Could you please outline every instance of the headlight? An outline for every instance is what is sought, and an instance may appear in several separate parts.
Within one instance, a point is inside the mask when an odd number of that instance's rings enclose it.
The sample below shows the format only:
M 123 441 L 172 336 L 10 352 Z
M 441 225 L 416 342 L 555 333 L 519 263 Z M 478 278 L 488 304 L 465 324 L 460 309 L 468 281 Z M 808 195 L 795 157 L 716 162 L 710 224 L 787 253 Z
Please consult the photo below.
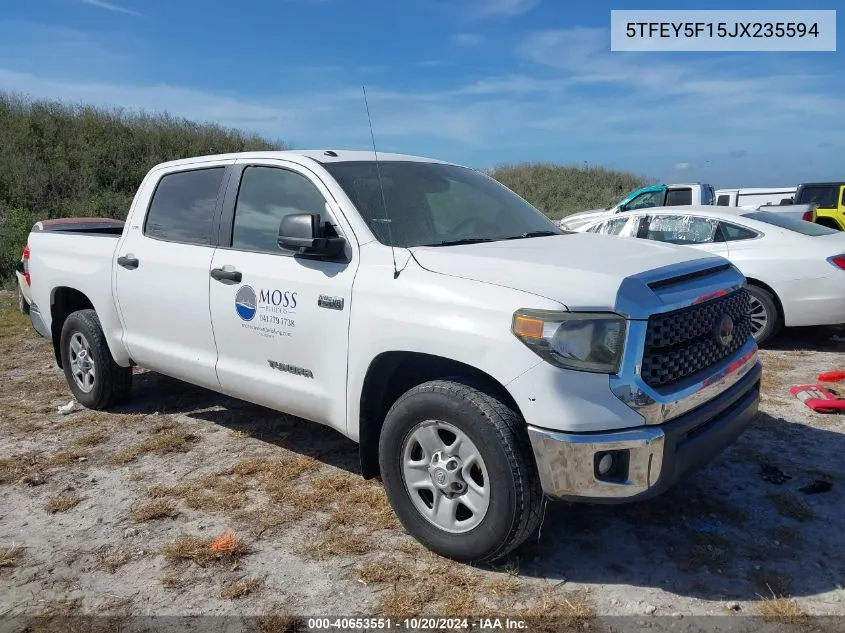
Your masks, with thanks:
M 523 343 L 547 361 L 562 368 L 612 374 L 618 371 L 624 349 L 626 322 L 624 318 L 612 313 L 580 313 L 534 310 L 519 310 L 513 316 L 512 331 Z

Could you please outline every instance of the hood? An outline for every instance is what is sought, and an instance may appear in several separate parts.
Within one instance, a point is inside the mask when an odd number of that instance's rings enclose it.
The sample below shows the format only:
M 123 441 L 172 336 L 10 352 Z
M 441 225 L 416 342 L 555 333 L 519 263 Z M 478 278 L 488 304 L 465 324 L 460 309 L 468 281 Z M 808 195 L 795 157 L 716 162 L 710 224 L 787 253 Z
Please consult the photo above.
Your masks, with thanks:
M 616 308 L 617 293 L 624 278 L 673 265 L 694 262 L 724 264 L 725 259 L 688 247 L 635 239 L 586 233 L 572 233 L 554 236 L 446 247 L 416 247 L 411 249 L 417 262 L 429 271 L 515 289 L 531 293 L 559 302 L 571 310 L 612 310 Z

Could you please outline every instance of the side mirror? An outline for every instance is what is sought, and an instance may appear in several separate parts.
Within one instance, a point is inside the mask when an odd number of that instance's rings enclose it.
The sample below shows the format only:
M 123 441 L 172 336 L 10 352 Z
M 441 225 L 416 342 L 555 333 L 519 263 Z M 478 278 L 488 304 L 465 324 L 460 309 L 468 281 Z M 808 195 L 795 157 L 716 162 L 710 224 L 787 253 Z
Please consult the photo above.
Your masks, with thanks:
M 346 242 L 344 238 L 336 236 L 326 236 L 326 231 L 319 214 L 311 214 L 303 213 L 286 215 L 281 221 L 278 236 L 278 245 L 282 248 L 295 251 L 300 254 L 321 257 L 333 257 L 342 253 Z
M 24 271 L 24 264 L 22 260 L 18 260 L 15 265 L 15 270 L 23 275 Z

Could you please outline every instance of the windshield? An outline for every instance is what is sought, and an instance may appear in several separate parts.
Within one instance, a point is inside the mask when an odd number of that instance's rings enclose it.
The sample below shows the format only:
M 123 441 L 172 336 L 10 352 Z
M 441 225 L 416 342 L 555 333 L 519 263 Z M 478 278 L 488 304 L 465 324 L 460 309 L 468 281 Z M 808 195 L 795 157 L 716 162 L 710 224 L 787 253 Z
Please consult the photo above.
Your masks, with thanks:
M 323 165 L 345 191 L 380 242 L 386 245 L 405 247 L 502 240 L 564 233 L 551 220 L 526 201 L 493 179 L 471 169 L 447 164 L 406 161 L 380 161 L 378 165 L 383 189 L 383 198 L 375 161 L 329 162 Z
M 742 215 L 746 217 L 779 227 L 797 232 L 809 236 L 818 236 L 834 234 L 838 232 L 837 230 L 817 224 L 783 215 L 766 211 L 756 211 Z

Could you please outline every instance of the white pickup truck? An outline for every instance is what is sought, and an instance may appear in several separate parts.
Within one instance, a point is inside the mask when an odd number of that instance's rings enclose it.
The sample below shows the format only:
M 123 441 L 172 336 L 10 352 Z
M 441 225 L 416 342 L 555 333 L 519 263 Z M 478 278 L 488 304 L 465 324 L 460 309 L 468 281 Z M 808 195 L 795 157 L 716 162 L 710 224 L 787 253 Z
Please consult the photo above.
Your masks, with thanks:
M 73 396 L 86 407 L 105 410 L 130 396 L 134 365 L 335 428 L 359 444 L 362 476 L 381 477 L 394 510 L 408 532 L 434 551 L 461 561 L 487 561 L 502 557 L 534 533 L 541 521 L 543 495 L 575 501 L 620 503 L 654 496 L 717 455 L 741 433 L 758 409 L 761 368 L 748 317 L 749 305 L 742 275 L 725 259 L 688 248 L 591 234 L 568 234 L 506 187 L 473 169 L 413 156 L 329 150 L 246 153 L 202 157 L 159 164 L 141 182 L 123 229 L 105 228 L 85 232 L 41 231 L 29 235 L 32 322 L 42 335 L 50 337 Z

